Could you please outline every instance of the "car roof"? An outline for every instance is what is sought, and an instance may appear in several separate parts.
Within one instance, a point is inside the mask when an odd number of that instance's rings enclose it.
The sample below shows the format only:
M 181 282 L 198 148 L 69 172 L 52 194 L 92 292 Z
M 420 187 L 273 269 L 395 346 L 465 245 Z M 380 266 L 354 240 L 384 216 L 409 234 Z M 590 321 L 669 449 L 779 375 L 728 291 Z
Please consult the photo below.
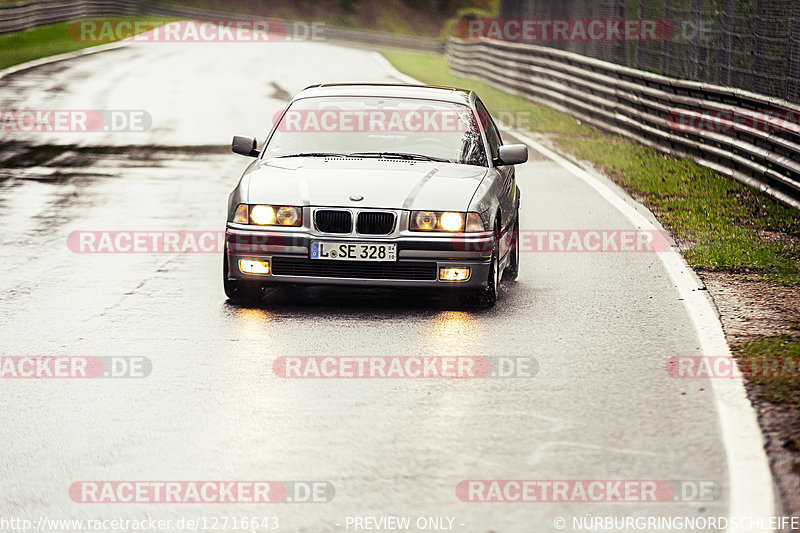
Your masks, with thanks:
M 303 98 L 327 96 L 362 96 L 377 97 L 418 98 L 444 101 L 465 104 L 470 104 L 473 91 L 449 87 L 403 84 L 359 83 L 340 83 L 338 84 L 320 84 L 307 87 L 295 96 L 294 100 Z

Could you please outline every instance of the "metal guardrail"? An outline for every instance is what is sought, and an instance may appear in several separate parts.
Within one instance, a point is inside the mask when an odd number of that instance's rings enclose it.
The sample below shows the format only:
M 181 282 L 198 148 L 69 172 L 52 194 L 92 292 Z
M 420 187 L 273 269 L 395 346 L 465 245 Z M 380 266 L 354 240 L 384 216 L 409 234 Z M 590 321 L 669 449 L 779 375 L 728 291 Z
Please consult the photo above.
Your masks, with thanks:
M 785 203 L 800 208 L 800 124 L 793 125 L 769 117 L 770 112 L 778 116 L 800 117 L 800 107 L 785 101 L 736 89 L 671 78 L 564 51 L 537 45 L 496 41 L 467 41 L 451 38 L 446 43 L 447 59 L 454 74 L 483 79 L 494 86 L 571 115 L 604 130 L 623 135 L 673 155 L 689 157 L 698 163 L 759 189 Z M 687 117 L 720 112 L 746 119 L 723 128 L 675 128 L 675 116 Z M 765 124 L 763 128 L 744 124 Z
M 69 20 L 76 20 L 91 17 L 106 16 L 110 14 L 117 15 L 135 15 L 140 13 L 142 2 L 135 0 L 57 0 L 49 2 L 34 2 L 28 1 L 20 2 L 0 3 L 0 34 L 18 31 L 42 25 Z
M 207 20 L 260 20 L 260 17 L 149 2 L 142 0 L 52 0 L 47 2 L 27 1 L 8 3 L 0 3 L 0 34 L 17 31 L 51 23 L 97 17 L 122 16 L 158 16 Z M 343 41 L 378 46 L 396 47 L 439 52 L 443 51 L 443 42 L 436 39 L 375 31 L 345 28 L 324 24 L 320 32 L 319 38 L 331 41 Z M 270 18 L 270 21 L 282 22 L 289 27 L 294 21 Z

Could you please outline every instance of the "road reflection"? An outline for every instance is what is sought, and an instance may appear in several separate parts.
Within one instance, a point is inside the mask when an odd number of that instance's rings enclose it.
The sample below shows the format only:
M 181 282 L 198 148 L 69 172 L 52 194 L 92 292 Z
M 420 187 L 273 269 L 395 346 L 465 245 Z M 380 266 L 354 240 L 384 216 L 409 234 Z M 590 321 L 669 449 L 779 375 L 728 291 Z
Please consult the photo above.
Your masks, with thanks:
M 455 353 L 463 348 L 463 339 L 471 335 L 479 335 L 480 324 L 472 313 L 461 311 L 441 311 L 433 317 L 428 326 L 430 341 L 435 349 L 434 353 L 439 355 Z M 464 353 L 458 355 L 473 355 Z

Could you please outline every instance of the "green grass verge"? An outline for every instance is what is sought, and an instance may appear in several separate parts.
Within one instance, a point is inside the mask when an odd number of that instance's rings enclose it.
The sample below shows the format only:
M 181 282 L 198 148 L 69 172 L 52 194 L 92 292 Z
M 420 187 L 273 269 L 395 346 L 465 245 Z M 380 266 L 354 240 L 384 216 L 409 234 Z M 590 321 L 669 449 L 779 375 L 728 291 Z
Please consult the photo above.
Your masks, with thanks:
M 797 375 L 800 362 L 800 339 L 789 336 L 771 336 L 759 338 L 753 341 L 732 346 L 733 353 L 758 398 L 771 403 L 793 407 L 798 414 L 794 431 L 784 436 L 783 446 L 793 451 L 800 451 L 800 376 Z
M 102 43 L 82 41 L 70 35 L 68 22 L 62 22 L 0 36 L 0 69 L 41 58 L 86 48 L 110 42 L 117 39 L 104 39 Z M 149 21 L 164 21 L 164 18 L 132 17 L 112 17 L 114 21 L 130 20 Z
M 453 86 L 475 90 L 492 113 L 502 121 L 536 132 L 547 133 L 558 147 L 594 164 L 652 210 L 659 220 L 678 241 L 688 262 L 696 269 L 750 273 L 757 277 L 785 285 L 800 285 L 800 217 L 797 210 L 785 206 L 758 191 L 686 159 L 672 157 L 619 136 L 605 133 L 580 123 L 569 116 L 502 91 L 482 81 L 453 75 L 442 54 L 393 50 L 383 51 L 384 56 L 399 70 L 427 84 Z
M 387 49 L 381 53 L 400 71 L 429 85 L 452 86 L 471 89 L 478 93 L 488 108 L 496 117 L 507 123 L 519 118 L 517 125 L 531 130 L 570 135 L 579 135 L 589 130 L 579 125 L 573 118 L 546 107 L 533 105 L 521 97 L 501 91 L 482 81 L 455 76 L 450 71 L 445 59 L 441 54 L 393 49 Z

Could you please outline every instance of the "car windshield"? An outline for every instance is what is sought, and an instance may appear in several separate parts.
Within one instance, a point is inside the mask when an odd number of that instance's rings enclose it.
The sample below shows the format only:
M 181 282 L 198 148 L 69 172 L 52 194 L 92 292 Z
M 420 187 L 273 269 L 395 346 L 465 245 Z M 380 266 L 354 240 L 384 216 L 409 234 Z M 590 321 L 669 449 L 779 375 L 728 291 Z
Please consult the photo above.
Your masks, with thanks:
M 264 158 L 303 156 L 355 155 L 363 157 L 432 160 L 486 166 L 487 161 L 478 123 L 473 112 L 467 105 L 432 100 L 378 97 L 310 97 L 295 101 L 281 118 L 265 149 Z

